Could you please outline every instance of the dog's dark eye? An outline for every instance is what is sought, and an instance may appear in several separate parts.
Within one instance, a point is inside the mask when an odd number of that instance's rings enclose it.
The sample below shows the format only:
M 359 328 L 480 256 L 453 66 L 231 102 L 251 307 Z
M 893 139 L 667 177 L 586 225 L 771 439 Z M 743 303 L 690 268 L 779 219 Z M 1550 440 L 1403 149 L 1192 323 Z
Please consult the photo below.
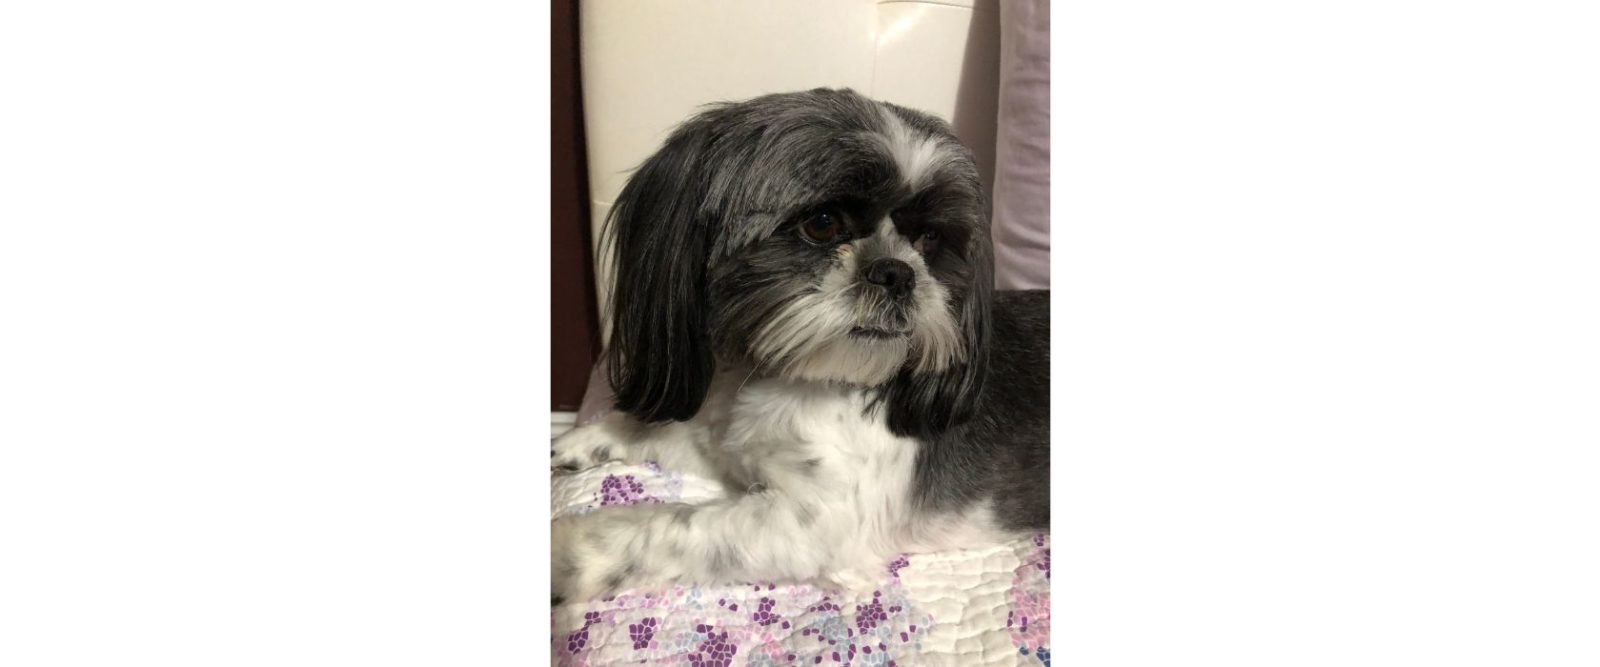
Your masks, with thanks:
M 930 254 L 937 249 L 940 236 L 937 230 L 928 229 L 924 231 L 914 240 L 912 244 L 915 249 L 924 254 Z
M 833 243 L 838 241 L 846 236 L 843 222 L 839 216 L 829 213 L 817 213 L 803 221 L 800 228 L 803 237 L 812 243 L 819 245 Z

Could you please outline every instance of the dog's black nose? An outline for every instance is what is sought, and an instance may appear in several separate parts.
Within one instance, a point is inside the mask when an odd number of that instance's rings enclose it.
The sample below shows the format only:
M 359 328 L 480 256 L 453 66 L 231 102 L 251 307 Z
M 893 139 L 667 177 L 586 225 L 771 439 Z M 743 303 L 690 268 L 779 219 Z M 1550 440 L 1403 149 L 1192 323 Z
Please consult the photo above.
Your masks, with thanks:
M 913 268 L 905 262 L 891 258 L 883 258 L 873 262 L 865 269 L 864 276 L 868 282 L 882 286 L 893 296 L 897 297 L 909 292 L 913 285 L 915 278 L 915 274 Z

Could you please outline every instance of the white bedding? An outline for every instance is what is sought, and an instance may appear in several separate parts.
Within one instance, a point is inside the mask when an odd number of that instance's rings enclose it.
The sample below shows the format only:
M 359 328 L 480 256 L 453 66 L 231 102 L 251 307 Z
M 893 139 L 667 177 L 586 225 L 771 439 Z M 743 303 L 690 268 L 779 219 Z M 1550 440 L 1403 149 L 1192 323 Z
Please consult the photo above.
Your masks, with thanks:
M 984 550 L 903 556 L 888 564 L 855 593 L 812 585 L 753 582 L 749 585 L 624 591 L 613 597 L 584 604 L 568 604 L 553 613 L 553 659 L 559 665 L 651 664 L 704 667 L 738 665 L 1049 665 L 1049 541 L 1043 534 L 1008 545 Z M 587 512 L 603 505 L 704 500 L 722 495 L 719 487 L 707 481 L 646 466 L 609 465 L 552 479 L 552 508 L 557 516 Z

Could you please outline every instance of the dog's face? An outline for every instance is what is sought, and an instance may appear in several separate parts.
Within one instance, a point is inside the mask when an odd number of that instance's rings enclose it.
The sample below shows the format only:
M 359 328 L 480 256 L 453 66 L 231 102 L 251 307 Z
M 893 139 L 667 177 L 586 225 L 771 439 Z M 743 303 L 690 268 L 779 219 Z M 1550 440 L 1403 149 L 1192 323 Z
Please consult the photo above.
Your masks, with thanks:
M 788 106 L 774 119 L 763 119 L 772 139 L 754 142 L 749 166 L 725 174 L 731 190 L 752 194 L 739 209 L 725 211 L 722 234 L 728 239 L 709 265 L 710 330 L 716 353 L 724 359 L 744 361 L 765 372 L 799 378 L 879 386 L 905 368 L 918 372 L 943 371 L 967 355 L 958 320 L 974 273 L 969 245 L 979 222 L 980 194 L 970 156 L 943 128 L 887 106 L 865 101 L 848 113 L 814 102 Z
M 715 363 L 744 364 L 766 374 L 884 388 L 888 393 L 919 394 L 922 401 L 958 400 L 937 392 L 970 390 L 987 326 L 991 258 L 981 187 L 971 155 L 937 118 L 870 100 L 849 91 L 813 90 L 719 106 L 688 121 L 634 174 L 614 209 L 609 231 L 618 278 L 613 295 L 612 369 L 620 406 L 646 418 L 688 418 L 698 406 Z M 691 394 L 691 407 L 676 399 Z

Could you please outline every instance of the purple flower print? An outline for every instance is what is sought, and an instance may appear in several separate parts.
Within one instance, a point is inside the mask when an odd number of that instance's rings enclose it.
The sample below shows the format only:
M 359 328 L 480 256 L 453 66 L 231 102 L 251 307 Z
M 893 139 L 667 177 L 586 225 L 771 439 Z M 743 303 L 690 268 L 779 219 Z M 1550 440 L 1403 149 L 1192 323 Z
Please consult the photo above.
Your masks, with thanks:
M 707 638 L 697 646 L 697 652 L 689 657 L 689 663 L 691 667 L 731 667 L 734 656 L 737 650 L 737 646 L 729 641 L 727 632 L 716 632 L 714 627 L 702 624 L 697 626 L 697 631 L 706 634 Z
M 899 578 L 899 571 L 909 565 L 909 561 L 906 554 L 902 554 L 896 557 L 897 558 L 888 564 L 888 571 L 890 575 L 897 579 Z
M 647 499 L 643 494 L 644 486 L 631 475 L 607 475 L 601 485 L 601 492 L 600 506 L 607 506 L 632 504 Z
M 881 591 L 874 591 L 873 599 L 867 606 L 857 605 L 856 610 L 857 616 L 856 621 L 858 629 L 863 633 L 876 627 L 879 622 L 886 621 L 888 617 L 881 602 Z
M 647 617 L 636 623 L 629 624 L 629 633 L 634 650 L 649 648 L 659 621 L 654 617 Z
M 763 626 L 767 626 L 782 620 L 781 616 L 773 612 L 775 601 L 767 597 L 760 598 L 756 612 L 751 615 L 752 620 Z

